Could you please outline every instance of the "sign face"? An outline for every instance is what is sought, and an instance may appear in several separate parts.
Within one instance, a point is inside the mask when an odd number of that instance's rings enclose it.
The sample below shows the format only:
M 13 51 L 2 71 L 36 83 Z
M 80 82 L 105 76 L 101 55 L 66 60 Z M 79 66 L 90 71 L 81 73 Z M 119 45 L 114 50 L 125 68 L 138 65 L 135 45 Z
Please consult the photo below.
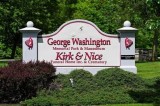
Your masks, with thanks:
M 61 66 L 68 67 L 72 66 L 79 67 L 93 67 L 120 66 L 120 58 L 121 60 L 120 53 L 120 42 L 118 36 L 119 35 L 113 35 L 107 34 L 101 31 L 100 30 L 96 25 L 88 21 L 80 20 L 73 20 L 75 21 L 70 21 L 64 24 L 55 32 L 51 34 L 46 35 L 42 35 L 42 36 L 38 38 L 38 60 L 51 62 L 54 66 L 58 67 Z

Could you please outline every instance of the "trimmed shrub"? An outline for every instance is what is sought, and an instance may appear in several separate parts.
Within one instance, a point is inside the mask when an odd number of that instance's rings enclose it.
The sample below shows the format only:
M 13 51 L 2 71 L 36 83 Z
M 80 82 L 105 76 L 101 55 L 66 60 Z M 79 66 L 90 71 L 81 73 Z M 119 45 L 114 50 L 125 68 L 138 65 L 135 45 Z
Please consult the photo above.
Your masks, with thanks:
M 146 87 L 145 88 L 137 89 L 133 89 L 128 92 L 133 99 L 139 103 L 153 103 L 154 100 L 156 95 L 155 91 L 153 87 L 154 86 L 156 82 L 155 83 L 156 79 L 154 78 L 152 79 L 146 79 L 144 80 L 146 85 Z
M 108 69 L 104 69 L 98 72 L 97 73 L 94 78 L 95 78 L 95 81 L 97 85 L 97 87 L 101 88 L 112 87 L 122 87 L 127 90 L 139 88 L 143 88 L 145 87 L 145 83 L 142 78 L 141 78 L 137 75 L 133 73 L 125 71 L 121 69 L 117 68 L 110 68 Z
M 56 77 L 55 81 L 53 82 L 58 84 L 62 87 L 60 88 L 66 88 L 67 86 L 67 88 L 72 86 L 70 80 L 70 76 L 68 75 L 60 74 L 59 73 Z
M 139 102 L 139 98 L 138 100 L 133 97 L 134 95 L 130 96 L 130 90 L 141 90 L 145 88 L 145 83 L 141 78 L 136 75 L 132 73 L 127 72 L 120 69 L 114 68 L 110 68 L 112 69 L 107 69 L 99 71 L 95 76 L 92 76 L 92 74 L 84 70 L 76 70 L 72 71 L 69 75 L 65 75 L 59 74 L 56 79 L 55 82 L 63 86 L 61 89 L 53 90 L 46 91 L 44 90 L 38 93 L 39 95 L 36 97 L 29 100 L 24 100 L 26 101 L 21 102 L 21 104 L 29 106 L 42 106 L 63 105 L 101 105 L 106 104 L 127 103 L 135 103 Z M 71 86 L 71 82 L 68 80 L 73 77 L 73 86 Z
M 155 83 L 153 87 L 155 89 L 156 93 L 155 99 L 154 102 L 155 104 L 160 104 L 160 77 L 158 77 L 155 82 Z M 159 105 L 157 105 L 157 106 L 158 106 Z
M 95 89 L 95 84 L 93 80 L 94 79 L 93 75 L 89 72 L 82 69 L 80 69 L 72 71 L 69 75 L 69 77 L 73 79 L 73 85 L 74 89 L 76 89 L 79 93 L 84 92 L 88 92 Z
M 76 89 L 70 88 L 64 88 L 64 89 L 56 91 L 43 92 L 43 95 L 41 92 L 40 95 L 37 97 L 35 97 L 29 100 L 26 100 L 20 103 L 25 106 L 46 106 L 63 105 L 98 105 L 109 104 L 126 103 L 136 103 L 136 101 L 132 98 L 129 95 L 129 94 L 122 89 L 118 89 L 114 88 L 106 89 L 92 90 L 89 92 L 82 92 L 80 93 L 75 90 Z M 35 105 L 36 104 L 38 105 Z
M 76 69 L 78 70 L 74 70 L 68 75 L 59 74 L 58 73 L 57 78 L 55 81 L 56 84 L 58 84 L 63 88 L 73 88 L 80 92 L 85 91 L 90 91 L 90 90 L 95 88 L 93 80 L 94 79 L 92 74 L 89 72 L 82 69 Z M 70 80 L 72 79 L 73 81 L 73 86 Z M 89 89 L 86 89 L 87 88 Z
M 45 61 L 39 62 L 40 61 L 34 62 L 23 63 L 20 61 L 16 61 L 14 62 L 9 62 L 7 67 L 0 68 L 0 103 L 17 103 L 20 101 L 36 96 L 36 92 L 44 88 L 48 88 L 51 82 L 52 82 L 55 75 L 55 68 L 49 63 L 43 62 Z

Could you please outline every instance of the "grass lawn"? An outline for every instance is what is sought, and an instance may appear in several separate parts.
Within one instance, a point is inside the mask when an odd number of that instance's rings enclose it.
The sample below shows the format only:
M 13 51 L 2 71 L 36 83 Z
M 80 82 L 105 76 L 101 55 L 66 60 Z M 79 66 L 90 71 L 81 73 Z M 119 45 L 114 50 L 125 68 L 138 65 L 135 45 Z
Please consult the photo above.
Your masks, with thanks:
M 140 63 L 136 63 L 137 68 L 138 72 L 138 75 L 142 77 L 143 78 L 148 78 L 148 79 L 156 77 L 160 77 L 160 61 L 158 62 L 152 62 Z

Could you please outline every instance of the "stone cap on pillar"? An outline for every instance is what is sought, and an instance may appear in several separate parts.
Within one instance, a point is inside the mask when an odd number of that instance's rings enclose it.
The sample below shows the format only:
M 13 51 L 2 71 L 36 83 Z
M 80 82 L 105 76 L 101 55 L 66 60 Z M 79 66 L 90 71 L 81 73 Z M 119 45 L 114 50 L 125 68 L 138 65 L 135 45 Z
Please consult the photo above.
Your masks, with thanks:
M 129 21 L 125 21 L 122 28 L 121 28 L 116 31 L 121 32 L 123 32 L 126 31 L 124 32 L 129 31 L 137 31 L 138 29 L 131 27 L 131 22 Z
M 32 21 L 28 21 L 26 25 L 27 27 L 20 29 L 20 32 L 35 32 L 39 33 L 41 30 L 32 26 L 34 26 L 34 23 Z

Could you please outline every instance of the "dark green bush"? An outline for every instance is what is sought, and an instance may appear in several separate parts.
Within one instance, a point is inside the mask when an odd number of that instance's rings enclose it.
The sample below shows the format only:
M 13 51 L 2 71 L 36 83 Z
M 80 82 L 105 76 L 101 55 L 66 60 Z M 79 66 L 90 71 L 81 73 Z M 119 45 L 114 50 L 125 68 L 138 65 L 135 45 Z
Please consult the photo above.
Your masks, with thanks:
M 132 89 L 140 88 L 144 88 L 145 86 L 145 85 L 144 81 L 140 77 L 133 73 L 128 72 L 118 68 L 110 68 L 108 69 L 104 69 L 100 71 L 96 74 L 94 78 L 95 78 L 95 81 L 97 85 L 97 87 L 101 88 L 110 87 L 122 87 L 127 90 Z
M 69 77 L 73 79 L 73 85 L 74 89 L 75 89 L 80 93 L 86 91 L 88 92 L 95 89 L 95 84 L 93 80 L 94 79 L 93 75 L 89 72 L 82 69 L 78 69 L 80 70 L 75 70 L 70 73 Z
M 52 91 L 40 93 L 41 94 L 37 97 L 33 98 L 32 99 L 21 102 L 21 104 L 29 106 L 46 106 L 63 105 L 98 105 L 107 104 L 124 103 L 135 103 L 136 101 L 132 98 L 129 95 L 129 94 L 122 89 L 113 88 L 107 89 L 91 90 L 93 91 L 87 92 L 82 92 L 80 93 L 75 90 L 76 89 L 70 88 L 65 88 L 59 91 Z M 37 104 L 39 105 L 34 105 Z M 46 94 L 47 92 L 47 96 Z M 51 105 L 48 105 L 49 104 Z
M 151 89 L 148 89 L 144 88 L 146 89 L 134 90 L 129 91 L 129 93 L 133 99 L 139 103 L 153 103 L 156 95 L 155 96 L 155 92 Z
M 23 63 L 20 61 L 16 61 L 14 62 L 10 62 L 7 67 L 0 68 L 0 103 L 16 103 L 22 100 L 23 100 L 36 96 L 36 92 L 41 89 L 49 87 L 50 83 L 52 82 L 55 75 L 55 69 L 50 63 L 42 62 L 33 62 Z
M 160 104 L 160 77 L 158 78 L 157 79 L 155 82 L 154 86 L 153 86 L 155 90 L 156 94 L 154 102 L 156 103 L 154 104 Z
M 160 102 L 160 98 L 159 100 L 160 96 L 160 78 L 155 78 L 151 79 L 145 79 L 146 87 L 144 89 L 140 89 L 134 90 L 129 91 L 129 93 L 133 99 L 140 103 L 153 103 L 158 106 L 159 106 Z
M 55 83 L 59 84 L 60 85 L 64 88 L 68 87 L 66 88 L 68 88 L 72 87 L 78 91 L 80 92 L 86 90 L 84 91 L 89 90 L 90 90 L 94 88 L 96 86 L 94 86 L 95 84 L 93 82 L 93 75 L 87 71 L 80 69 L 78 70 L 74 70 L 68 75 L 58 74 L 57 76 L 57 80 L 56 78 Z M 73 79 L 73 86 L 70 80 L 71 79 Z M 87 88 L 89 89 L 86 89 Z
M 136 96 L 134 92 L 132 96 L 131 94 L 131 90 L 136 91 L 145 90 L 145 82 L 139 77 L 135 74 L 124 71 L 120 69 L 114 68 L 110 68 L 112 69 L 107 69 L 99 71 L 94 77 L 91 73 L 90 73 L 84 70 L 75 70 L 68 75 L 65 75 L 59 74 L 56 79 L 55 82 L 63 86 L 61 89 L 53 90 L 46 91 L 44 90 L 38 93 L 38 97 L 28 100 L 21 102 L 21 104 L 31 106 L 42 106 L 63 105 L 96 105 L 122 103 L 135 103 L 139 102 L 140 99 L 135 99 Z M 75 85 L 71 86 L 70 80 L 68 79 L 73 78 L 74 84 Z
M 48 91 L 42 90 L 42 91 L 37 94 L 39 94 L 38 97 L 35 97 L 29 100 L 26 100 L 20 103 L 23 105 L 26 106 L 47 106 L 62 105 L 69 105 L 76 104 L 76 94 L 77 94 L 75 90 L 71 88 L 65 88 L 61 90 Z M 47 105 L 50 104 L 52 105 Z
M 55 83 L 56 83 L 60 85 L 61 85 L 62 88 L 67 88 L 65 87 L 69 88 L 67 87 L 72 87 L 70 80 L 70 76 L 69 75 L 59 74 L 56 76 Z

